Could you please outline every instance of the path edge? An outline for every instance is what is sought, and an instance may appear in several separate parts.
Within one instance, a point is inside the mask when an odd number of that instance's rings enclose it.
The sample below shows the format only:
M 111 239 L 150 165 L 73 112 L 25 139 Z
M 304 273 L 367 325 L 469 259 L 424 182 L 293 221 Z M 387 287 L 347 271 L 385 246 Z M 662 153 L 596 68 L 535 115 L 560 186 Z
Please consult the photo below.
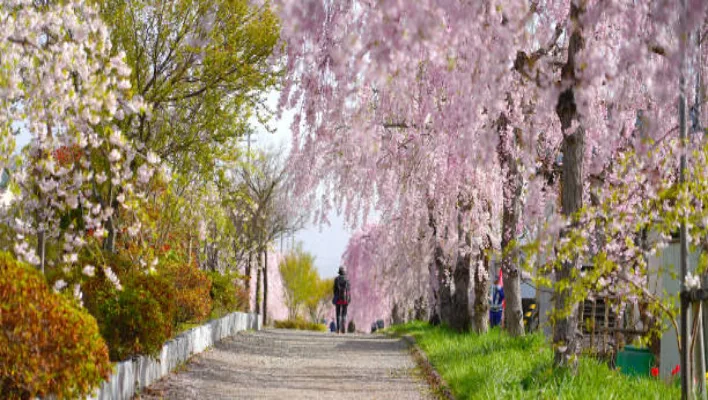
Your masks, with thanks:
M 220 341 L 243 331 L 262 329 L 262 315 L 253 313 L 234 312 L 220 318 L 211 320 L 200 326 L 185 331 L 165 342 L 158 356 L 140 355 L 114 364 L 114 370 L 108 380 L 105 381 L 90 395 L 83 398 L 87 400 L 132 400 L 136 394 L 168 375 L 186 362 L 193 356 L 201 353 Z
M 388 333 L 389 336 L 402 339 L 407 344 L 415 362 L 422 371 L 425 380 L 431 388 L 431 391 L 437 398 L 445 400 L 456 400 L 446 382 L 430 362 L 426 354 L 417 344 L 415 337 L 408 335 L 397 335 Z

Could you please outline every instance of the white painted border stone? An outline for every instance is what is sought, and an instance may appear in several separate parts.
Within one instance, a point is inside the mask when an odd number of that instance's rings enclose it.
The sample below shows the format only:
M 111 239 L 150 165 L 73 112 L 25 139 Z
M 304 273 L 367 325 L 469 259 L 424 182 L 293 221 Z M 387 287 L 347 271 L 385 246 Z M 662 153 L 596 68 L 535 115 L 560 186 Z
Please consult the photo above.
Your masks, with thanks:
M 248 314 L 235 312 L 184 332 L 164 344 L 162 348 L 158 359 L 147 356 L 140 356 L 115 364 L 114 372 L 89 399 L 94 400 L 131 400 L 135 393 L 167 375 L 178 366 L 188 360 L 192 355 L 200 353 L 225 338 L 245 330 L 260 330 L 262 326 L 262 317 L 257 314 Z

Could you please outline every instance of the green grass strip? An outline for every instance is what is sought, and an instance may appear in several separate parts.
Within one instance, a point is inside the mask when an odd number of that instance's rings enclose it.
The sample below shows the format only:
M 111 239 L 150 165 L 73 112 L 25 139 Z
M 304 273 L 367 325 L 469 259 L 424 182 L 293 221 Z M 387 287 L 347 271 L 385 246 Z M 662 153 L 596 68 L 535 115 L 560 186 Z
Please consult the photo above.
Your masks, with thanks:
M 415 337 L 418 345 L 427 355 L 430 362 L 446 382 L 456 399 L 594 399 L 609 400 L 618 399 L 680 399 L 680 391 L 677 385 L 668 385 L 651 377 L 629 377 L 609 368 L 606 364 L 589 357 L 581 356 L 577 375 L 573 375 L 566 370 L 553 369 L 551 347 L 542 334 L 537 333 L 517 338 L 511 337 L 497 329 L 492 329 L 489 333 L 481 335 L 471 333 L 461 334 L 442 327 L 433 327 L 423 322 L 415 322 L 393 327 L 387 331 L 394 334 L 407 334 Z

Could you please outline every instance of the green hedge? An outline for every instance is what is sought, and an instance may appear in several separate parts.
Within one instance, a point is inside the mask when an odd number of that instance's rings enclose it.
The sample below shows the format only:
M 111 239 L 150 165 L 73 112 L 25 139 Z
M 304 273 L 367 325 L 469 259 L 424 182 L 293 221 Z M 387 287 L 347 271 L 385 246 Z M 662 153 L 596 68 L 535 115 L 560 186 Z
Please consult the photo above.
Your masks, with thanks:
M 243 278 L 239 275 L 234 273 L 229 273 L 209 272 L 208 275 L 211 285 L 210 296 L 212 300 L 212 305 L 211 318 L 218 318 L 229 313 L 237 311 L 245 311 L 248 307 L 248 292 L 241 283 Z
M 326 331 L 326 326 L 322 324 L 315 323 L 300 319 L 290 320 L 275 321 L 274 325 L 276 328 L 287 329 L 305 330 L 316 331 Z

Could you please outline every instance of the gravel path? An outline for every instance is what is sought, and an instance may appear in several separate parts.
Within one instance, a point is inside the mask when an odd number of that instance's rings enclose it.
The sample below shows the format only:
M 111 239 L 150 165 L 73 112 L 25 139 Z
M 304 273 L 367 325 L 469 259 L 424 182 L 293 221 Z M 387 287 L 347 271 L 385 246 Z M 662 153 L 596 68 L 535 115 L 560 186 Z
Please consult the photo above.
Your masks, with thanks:
M 172 374 L 148 388 L 142 395 L 141 399 L 230 399 L 237 398 L 280 399 L 431 399 L 426 385 L 420 379 L 413 377 L 415 365 L 408 352 L 404 342 L 377 335 L 338 335 L 327 333 L 285 330 L 264 330 L 256 332 L 243 332 L 221 342 L 212 349 L 194 357 L 183 371 Z

